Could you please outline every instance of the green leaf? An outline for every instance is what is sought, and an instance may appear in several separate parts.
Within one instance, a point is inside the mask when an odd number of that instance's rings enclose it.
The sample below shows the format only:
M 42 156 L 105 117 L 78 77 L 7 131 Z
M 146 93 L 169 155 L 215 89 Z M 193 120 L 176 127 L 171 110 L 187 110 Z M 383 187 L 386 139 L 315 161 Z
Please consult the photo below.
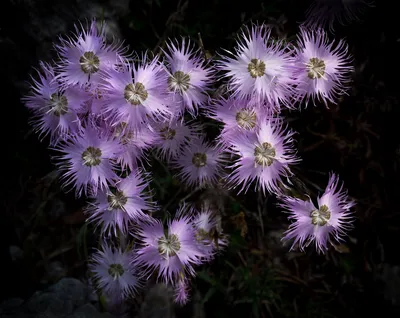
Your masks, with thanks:
M 215 294 L 216 290 L 214 287 L 211 287 L 207 292 L 204 297 L 202 301 L 203 306 L 214 294 Z

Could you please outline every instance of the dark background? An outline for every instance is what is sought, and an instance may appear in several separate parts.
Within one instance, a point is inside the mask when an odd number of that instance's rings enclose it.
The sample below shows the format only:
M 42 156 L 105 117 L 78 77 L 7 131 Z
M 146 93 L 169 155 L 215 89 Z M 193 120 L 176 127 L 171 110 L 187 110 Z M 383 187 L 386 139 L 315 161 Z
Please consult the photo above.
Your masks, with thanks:
M 312 182 L 323 188 L 327 181 L 327 172 L 332 170 L 339 173 L 351 195 L 357 201 L 355 229 L 350 233 L 351 239 L 324 255 L 317 255 L 311 246 L 306 253 L 290 253 L 274 235 L 287 228 L 288 222 L 274 207 L 274 201 L 264 202 L 255 194 L 237 196 L 228 209 L 234 216 L 245 209 L 246 220 L 240 223 L 237 218 L 226 217 L 227 227 L 232 229 L 233 244 L 228 252 L 202 271 L 193 286 L 206 298 L 206 316 L 242 316 L 257 311 L 264 317 L 350 317 L 376 313 L 390 318 L 400 315 L 399 190 L 400 147 L 398 83 L 400 47 L 399 17 L 396 8 L 380 2 L 360 16 L 362 22 L 336 28 L 335 38 L 347 38 L 356 69 L 352 90 L 339 105 L 327 109 L 321 105 L 287 115 L 292 127 L 298 131 L 298 149 L 303 161 L 295 174 L 309 187 Z M 84 246 L 94 246 L 95 238 L 88 232 L 81 232 L 84 221 L 81 209 L 84 203 L 61 191 L 58 182 L 48 175 L 53 171 L 46 139 L 41 143 L 28 124 L 29 114 L 19 100 L 27 92 L 29 75 L 40 60 L 55 58 L 51 43 L 60 35 L 73 31 L 73 26 L 77 21 L 94 16 L 103 17 L 109 22 L 116 36 L 123 39 L 134 50 L 154 49 L 168 38 L 183 35 L 196 39 L 199 31 L 205 47 L 212 54 L 221 47 L 232 49 L 235 35 L 243 23 L 253 21 L 273 23 L 284 15 L 287 22 L 278 30 L 291 39 L 296 34 L 298 22 L 304 20 L 304 13 L 310 4 L 305 1 L 233 1 L 223 0 L 203 1 L 197 0 L 179 1 L 75 1 L 3 0 L 0 5 L 1 98 L 3 155 L 2 176 L 2 201 L 0 238 L 2 267 L 0 300 L 12 297 L 28 297 L 36 290 L 57 279 L 61 275 L 49 275 L 49 262 L 57 260 L 64 265 L 64 276 L 81 277 L 85 271 L 85 250 L 82 246 L 82 235 L 86 236 Z M 167 199 L 177 188 L 172 180 L 163 193 L 157 191 L 160 203 L 168 203 Z M 260 203 L 268 207 L 268 213 L 262 216 L 263 228 L 253 215 L 259 210 Z M 9 246 L 18 246 L 24 254 L 16 261 L 12 261 Z M 244 223 L 247 229 L 247 235 L 239 235 Z

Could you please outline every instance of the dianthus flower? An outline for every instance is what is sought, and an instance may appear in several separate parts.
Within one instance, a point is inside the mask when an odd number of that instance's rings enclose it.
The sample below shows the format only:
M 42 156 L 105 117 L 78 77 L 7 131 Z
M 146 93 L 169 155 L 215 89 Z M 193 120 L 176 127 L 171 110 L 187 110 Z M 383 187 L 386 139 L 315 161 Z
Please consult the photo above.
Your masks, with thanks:
M 91 255 L 89 266 L 89 269 L 93 275 L 93 279 L 95 286 L 101 290 L 114 304 L 119 304 L 135 293 L 142 286 L 140 277 L 132 262 L 135 253 L 131 251 L 121 251 L 120 249 L 112 248 L 103 242 L 101 249 Z
M 288 107 L 292 108 L 292 100 L 295 82 L 293 81 L 292 70 L 293 59 L 290 51 L 281 40 L 272 40 L 270 37 L 271 30 L 265 25 L 253 26 L 250 31 L 248 27 L 244 29 L 238 42 L 238 46 L 235 53 L 230 53 L 234 57 L 223 56 L 218 65 L 219 69 L 226 71 L 226 75 L 229 79 L 229 83 L 232 94 L 241 98 L 248 97 L 256 104 L 262 103 L 266 101 L 270 104 L 278 108 L 283 104 Z
M 315 99 L 319 99 L 327 105 L 328 102 L 336 104 L 339 96 L 345 94 L 349 87 L 350 75 L 353 70 L 351 63 L 351 58 L 348 53 L 348 47 L 344 40 L 340 40 L 334 47 L 334 42 L 330 42 L 325 32 L 321 29 L 309 31 L 302 28 L 298 37 L 298 47 L 295 54 L 296 58 L 294 75 L 298 84 L 297 89 L 300 100 L 304 100 L 308 104 L 310 97 L 315 104 Z
M 166 282 L 172 283 L 178 279 L 181 273 L 187 273 L 194 276 L 195 274 L 194 266 L 202 263 L 202 258 L 204 255 L 200 248 L 195 236 L 195 230 L 192 224 L 190 215 L 185 215 L 179 210 L 175 219 L 169 221 L 166 230 L 161 221 L 154 219 L 150 222 L 138 225 L 138 237 L 141 242 L 141 246 L 137 250 L 137 256 L 134 262 L 137 266 L 145 268 L 151 271 L 158 270 L 158 277 L 163 279 Z
M 211 68 L 207 66 L 201 54 L 200 50 L 195 51 L 190 42 L 183 38 L 181 45 L 179 42 L 175 43 L 171 41 L 167 44 L 167 50 L 164 52 L 166 65 L 169 73 L 168 82 L 168 90 L 174 94 L 173 101 L 180 105 L 182 111 L 187 110 L 191 115 L 196 115 L 199 106 L 201 106 L 206 102 L 207 98 L 206 92 L 210 87 L 212 76 Z
M 180 170 L 178 176 L 183 182 L 189 186 L 198 186 L 202 187 L 207 185 L 216 183 L 219 177 L 221 177 L 223 173 L 224 152 L 224 147 L 218 146 L 213 146 L 202 138 L 198 137 L 199 138 L 192 139 L 190 144 L 184 148 L 181 154 L 172 162 L 173 166 Z
M 74 136 L 69 140 L 58 145 L 55 149 L 63 154 L 57 157 L 58 161 L 57 164 L 63 173 L 62 178 L 66 187 L 71 185 L 75 188 L 77 197 L 82 196 L 82 192 L 86 195 L 96 195 L 98 189 L 107 189 L 109 184 L 113 185 L 117 177 L 114 169 L 116 168 L 115 159 L 121 151 L 120 145 L 116 141 L 111 139 L 107 133 L 97 131 L 95 128 L 89 125 L 78 135 Z
M 235 187 L 242 185 L 240 192 L 248 190 L 253 181 L 256 181 L 256 188 L 264 193 L 266 192 L 279 193 L 280 191 L 279 184 L 282 183 L 282 178 L 288 178 L 291 174 L 289 165 L 298 163 L 300 159 L 296 157 L 292 136 L 294 132 L 285 128 L 281 119 L 264 119 L 260 124 L 258 131 L 239 135 L 230 141 L 232 154 L 238 157 L 231 167 L 235 170 L 227 177 L 231 184 Z
M 62 81 L 64 86 L 77 85 L 83 86 L 89 83 L 96 83 L 100 81 L 102 77 L 102 72 L 107 71 L 116 67 L 122 57 L 126 57 L 126 50 L 121 43 L 116 42 L 110 45 L 105 42 L 105 27 L 104 23 L 98 30 L 95 20 L 92 20 L 87 30 L 81 26 L 81 28 L 76 26 L 76 34 L 66 39 L 60 38 L 60 44 L 55 45 L 56 51 L 58 52 L 60 59 L 57 65 L 58 75 L 57 77 Z
M 128 176 L 117 181 L 113 189 L 108 189 L 99 191 L 93 203 L 90 204 L 87 211 L 89 214 L 88 221 L 93 222 L 100 226 L 102 233 L 113 233 L 116 237 L 119 229 L 121 233 L 126 234 L 129 226 L 134 222 L 142 221 L 148 219 L 146 212 L 154 210 L 154 205 L 151 201 L 151 197 L 146 192 L 149 182 L 148 176 L 139 170 L 134 170 Z
M 291 250 L 298 244 L 299 248 L 302 250 L 311 243 L 314 242 L 318 252 L 325 252 L 332 241 L 341 241 L 351 227 L 354 219 L 351 209 L 356 203 L 348 198 L 347 192 L 343 188 L 343 183 L 339 185 L 339 180 L 338 176 L 332 173 L 329 178 L 329 182 L 322 196 L 317 198 L 317 206 L 310 200 L 306 201 L 296 198 L 285 196 L 281 197 L 282 202 L 280 205 L 290 214 L 289 219 L 294 221 L 284 235 L 283 240 L 294 240 Z

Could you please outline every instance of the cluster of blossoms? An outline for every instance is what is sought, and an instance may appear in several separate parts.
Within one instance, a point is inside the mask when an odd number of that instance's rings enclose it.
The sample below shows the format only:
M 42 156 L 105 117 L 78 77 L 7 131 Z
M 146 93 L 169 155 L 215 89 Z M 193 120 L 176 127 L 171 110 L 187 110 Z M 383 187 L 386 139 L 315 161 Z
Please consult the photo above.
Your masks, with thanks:
M 322 29 L 301 29 L 295 46 L 271 39 L 270 30 L 263 24 L 243 29 L 235 50 L 215 60 L 206 60 L 199 49 L 186 39 L 169 41 L 160 56 L 129 54 L 123 44 L 105 42 L 104 26 L 92 21 L 87 29 L 79 26 L 73 36 L 61 39 L 55 47 L 59 57 L 53 64 L 41 63 L 30 92 L 23 100 L 33 115 L 32 124 L 42 137 L 49 136 L 51 149 L 57 152 L 55 158 L 64 186 L 75 191 L 77 197 L 88 197 L 87 220 L 95 225 L 102 238 L 102 246 L 91 258 L 89 269 L 96 286 L 115 304 L 121 303 L 141 288 L 152 275 L 174 288 L 176 302 L 182 304 L 188 302 L 190 281 L 196 274 L 197 266 L 211 261 L 218 252 L 228 245 L 228 237 L 222 231 L 217 211 L 210 205 L 195 208 L 191 203 L 183 203 L 172 217 L 163 222 L 155 216 L 160 209 L 153 199 L 150 188 L 151 172 L 146 167 L 150 153 L 166 163 L 187 188 L 210 188 L 222 179 L 230 189 L 246 192 L 250 189 L 276 195 L 293 221 L 283 239 L 292 239 L 301 248 L 314 241 L 319 251 L 326 250 L 331 239 L 341 240 L 351 223 L 351 209 L 353 205 L 334 173 L 330 178 L 326 189 L 315 206 L 311 200 L 305 201 L 283 195 L 281 188 L 290 183 L 291 166 L 299 163 L 294 143 L 295 132 L 288 127 L 281 111 L 287 109 L 296 109 L 311 102 L 336 103 L 338 96 L 347 91 L 351 68 L 346 42 L 332 43 Z M 220 122 L 223 130 L 215 141 L 208 141 L 198 117 L 199 113 Z M 208 93 L 225 77 L 227 90 L 218 96 Z M 126 246 L 118 245 L 122 236 L 131 243 Z

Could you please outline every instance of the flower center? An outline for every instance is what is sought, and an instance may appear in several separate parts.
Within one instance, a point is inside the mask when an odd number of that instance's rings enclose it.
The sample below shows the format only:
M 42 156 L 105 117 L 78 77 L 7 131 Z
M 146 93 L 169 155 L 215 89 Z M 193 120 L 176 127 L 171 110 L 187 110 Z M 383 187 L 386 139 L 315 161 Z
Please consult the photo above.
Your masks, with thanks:
M 85 52 L 80 58 L 79 61 L 81 68 L 82 71 L 86 74 L 93 74 L 99 71 L 100 61 L 97 55 L 96 55 L 91 51 L 87 51 L 89 52 Z
M 134 84 L 129 84 L 125 87 L 124 94 L 125 99 L 133 105 L 136 106 L 143 103 L 148 97 L 148 93 L 143 84 L 139 82 L 138 82 Z
M 318 58 L 311 58 L 306 66 L 307 66 L 308 77 L 311 79 L 321 78 L 324 75 L 326 66 L 324 61 Z
M 128 199 L 124 194 L 122 191 L 117 191 L 115 192 L 117 193 L 108 195 L 107 200 L 109 204 L 109 210 L 119 210 L 123 209 L 124 205 L 127 203 Z
M 322 226 L 326 225 L 331 217 L 331 213 L 326 205 L 322 205 L 319 209 L 315 210 L 313 210 L 310 214 L 311 219 L 311 223 L 314 225 Z
M 265 70 L 266 68 L 265 64 L 262 60 L 258 59 L 252 59 L 248 65 L 248 71 L 253 79 L 254 78 L 255 78 L 263 76 L 265 74 Z
M 133 131 L 129 131 L 125 132 L 121 137 L 120 140 L 121 144 L 125 146 L 126 145 L 130 143 L 134 138 L 134 134 Z
M 205 166 L 207 162 L 207 155 L 204 153 L 194 153 L 193 157 L 192 158 L 192 162 L 196 167 L 200 168 Z
M 109 275 L 113 277 L 115 279 L 117 279 L 124 274 L 124 270 L 122 265 L 120 264 L 111 264 L 109 267 L 108 271 Z
M 255 163 L 261 166 L 266 167 L 264 166 L 269 166 L 272 164 L 276 154 L 275 148 L 273 148 L 271 144 L 266 142 L 265 142 L 261 144 L 262 145 L 256 147 L 254 153 L 255 159 Z
M 50 105 L 49 103 L 50 110 L 48 111 L 52 112 L 55 116 L 59 117 L 62 115 L 66 114 L 68 111 L 68 101 L 66 97 L 66 96 L 60 94 L 54 93 L 53 93 L 50 98 Z
M 245 130 L 250 130 L 255 127 L 257 118 L 256 114 L 254 110 L 244 109 L 243 109 L 236 113 L 236 120 L 238 125 L 242 128 L 247 129 Z
M 168 235 L 161 237 L 158 241 L 158 250 L 160 254 L 165 256 L 167 257 L 171 256 L 175 256 L 180 249 L 181 248 L 181 244 L 177 235 L 173 234 L 172 235 Z
M 88 166 L 90 167 L 99 165 L 101 163 L 101 159 L 102 153 L 101 149 L 89 146 L 82 154 L 82 158 L 84 165 Z
M 127 127 L 127 123 L 126 122 L 122 122 L 120 123 L 115 127 L 114 132 L 114 137 L 116 137 L 117 138 L 122 136 L 125 131 L 126 127 Z
M 170 129 L 169 127 L 165 127 L 160 130 L 161 136 L 164 140 L 171 140 L 175 137 L 176 133 L 176 130 Z
M 127 125 L 127 123 L 123 122 L 122 122 L 115 128 L 113 133 L 114 137 L 118 138 L 120 143 L 125 146 L 133 140 L 135 136 L 133 131 L 132 130 L 128 130 Z
M 169 88 L 172 91 L 178 91 L 182 93 L 188 90 L 190 85 L 190 75 L 181 71 L 176 71 L 173 75 L 168 78 L 168 82 Z
M 196 232 L 196 239 L 198 242 L 202 242 L 206 240 L 209 240 L 210 234 L 210 233 L 201 228 Z

